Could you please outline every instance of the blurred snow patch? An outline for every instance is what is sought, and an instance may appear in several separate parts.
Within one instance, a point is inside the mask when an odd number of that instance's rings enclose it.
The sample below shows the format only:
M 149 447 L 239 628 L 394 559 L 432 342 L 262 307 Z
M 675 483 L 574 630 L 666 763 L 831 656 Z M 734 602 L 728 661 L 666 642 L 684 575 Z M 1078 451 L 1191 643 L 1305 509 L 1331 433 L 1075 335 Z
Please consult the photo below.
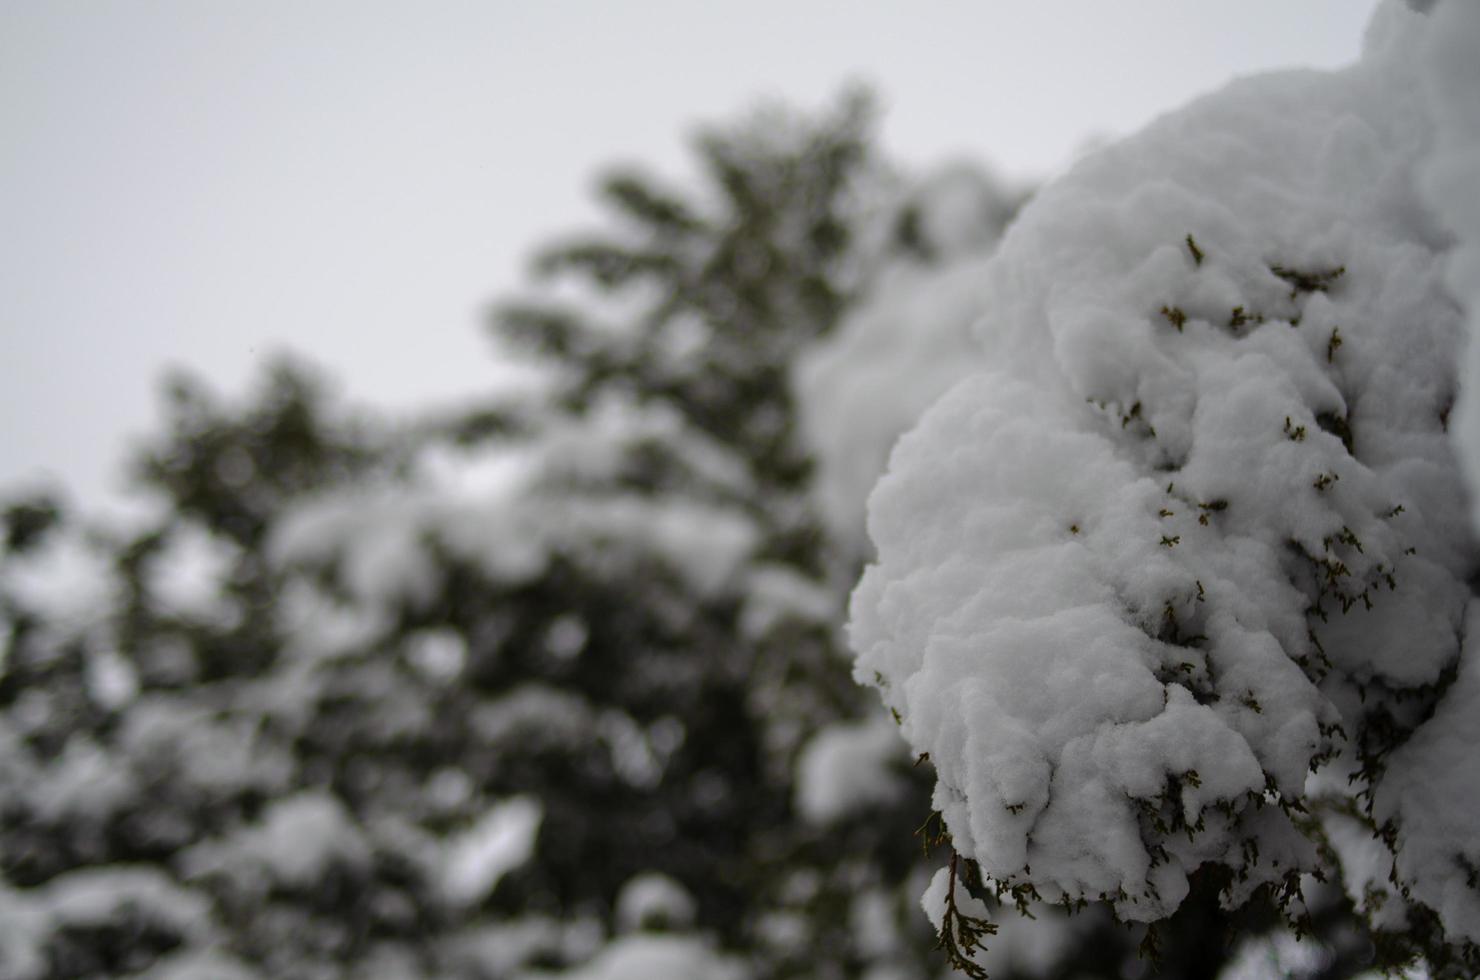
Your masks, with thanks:
M 548 973 L 520 973 L 520 968 L 532 962 L 576 962 L 588 959 L 601 947 L 606 937 L 602 924 L 594 918 L 570 916 L 561 919 L 530 915 L 476 926 L 453 935 L 449 943 L 449 959 L 462 968 L 454 976 L 487 977 L 512 977 L 530 980 Z
M 813 823 L 831 822 L 872 806 L 895 802 L 903 792 L 903 781 L 895 769 L 906 760 L 905 749 L 896 726 L 887 715 L 862 722 L 837 723 L 823 729 L 804 746 L 799 756 L 795 803 L 804 818 Z
M 117 709 L 127 704 L 137 696 L 139 689 L 139 678 L 131 663 L 110 647 L 90 651 L 87 658 L 85 680 L 90 698 L 97 704 L 107 710 Z
M 30 790 L 29 803 L 39 817 L 49 822 L 60 823 L 73 819 L 103 821 L 123 806 L 136 792 L 137 787 L 131 773 L 117 765 L 116 761 L 98 744 L 85 736 L 73 736 L 68 740 L 64 749 L 45 771 L 45 777 Z
M 833 625 L 841 611 L 838 597 L 820 583 L 800 574 L 791 567 L 775 564 L 765 564 L 754 567 L 747 576 L 745 591 L 746 600 L 741 619 L 741 629 L 746 636 L 756 638 L 763 636 L 779 624 L 789 619 L 808 624 Z
M 380 638 L 389 627 L 389 616 L 386 610 L 368 605 L 346 604 L 305 580 L 292 580 L 280 593 L 278 605 L 282 627 L 292 651 L 311 660 L 332 659 L 361 652 Z
M 443 894 L 455 904 L 470 905 L 485 899 L 505 874 L 526 862 L 532 855 L 543 812 L 540 802 L 532 797 L 515 797 L 493 807 L 473 827 L 452 839 L 444 856 L 441 879 Z
M 359 868 L 369 860 L 369 850 L 351 815 L 337 798 L 322 790 L 309 790 L 271 803 L 258 824 L 240 829 L 223 840 L 203 842 L 186 851 L 181 862 L 190 878 L 218 872 L 249 877 L 264 872 L 274 881 L 296 887 L 309 887 L 336 862 Z
M 228 577 L 240 555 L 240 549 L 230 542 L 186 521 L 173 529 L 161 550 L 150 556 L 146 573 L 147 589 L 161 612 L 222 627 L 232 626 L 240 616 L 240 610 L 226 593 Z
M 1219 975 L 1218 980 L 1268 980 L 1287 977 L 1319 976 L 1329 964 L 1331 957 L 1328 951 L 1313 941 L 1303 941 L 1286 932 L 1279 932 L 1269 937 L 1260 936 L 1242 943 L 1232 961 Z
M 588 962 L 574 969 L 551 975 L 571 980 L 742 980 L 749 975 L 738 961 L 720 954 L 706 941 L 694 937 L 644 933 L 638 933 L 620 938 L 606 946 Z
M 207 949 L 190 950 L 167 956 L 156 962 L 152 968 L 135 976 L 134 980 L 262 980 L 263 976 L 223 950 Z
M 449 681 L 457 677 L 463 669 L 467 658 L 467 642 L 460 633 L 450 629 L 430 629 L 417 632 L 408 637 L 405 643 L 405 655 L 412 666 L 429 678 L 436 680 Z
M 9 557 L 0 569 L 0 591 L 44 622 L 57 640 L 77 637 L 85 634 L 102 622 L 117 606 L 121 596 L 121 589 L 107 553 L 92 542 L 86 533 L 74 527 L 56 528 L 35 549 Z
M 619 929 L 627 932 L 648 929 L 666 930 L 687 927 L 693 923 L 696 912 L 696 905 L 691 895 L 673 878 L 657 872 L 648 872 L 632 877 L 623 886 L 616 900 L 616 919 Z
M 146 926 L 149 930 L 173 935 L 182 943 L 194 945 L 210 942 L 216 933 L 208 900 L 153 868 L 117 866 L 107 868 L 78 870 L 61 874 L 40 888 L 14 891 L 0 881 L 0 975 L 9 980 L 36 980 L 53 975 L 47 943 L 60 930 L 110 927 L 138 932 Z M 208 979 L 211 974 L 193 974 Z

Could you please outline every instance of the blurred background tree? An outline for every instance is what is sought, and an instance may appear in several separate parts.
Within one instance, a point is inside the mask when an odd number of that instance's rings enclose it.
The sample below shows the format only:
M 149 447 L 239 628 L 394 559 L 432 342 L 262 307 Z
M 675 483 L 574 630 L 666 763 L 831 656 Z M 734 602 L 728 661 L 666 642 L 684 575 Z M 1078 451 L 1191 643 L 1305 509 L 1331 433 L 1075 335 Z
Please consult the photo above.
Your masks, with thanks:
M 540 254 L 532 295 L 498 309 L 491 325 L 506 355 L 527 356 L 539 380 L 524 390 L 395 425 L 344 409 L 312 370 L 286 360 L 269 369 L 245 404 L 225 404 L 188 377 L 168 384 L 164 432 L 138 454 L 135 473 L 153 516 L 129 529 L 94 528 L 48 497 L 20 497 L 8 507 L 1 597 L 8 631 L 0 700 L 5 790 L 1 811 L 3 976 L 499 976 L 581 963 L 613 937 L 629 937 L 611 956 L 656 957 L 686 976 L 739 967 L 768 975 L 855 975 L 884 960 L 914 974 L 928 969 L 930 936 L 904 883 L 921 863 L 913 828 L 928 807 L 895 742 L 853 722 L 879 710 L 849 679 L 838 633 L 845 579 L 829 575 L 826 539 L 808 496 L 810 455 L 798 436 L 789 364 L 836 325 L 867 279 L 864 235 L 894 185 L 869 142 L 869 101 L 854 93 L 815 119 L 773 108 L 696 141 L 705 187 L 685 194 L 631 171 L 609 175 L 600 188 L 618 218 L 609 232 L 564 241 Z M 828 819 L 801 816 L 795 767 L 810 737 L 829 729 L 857 771 L 834 776 L 869 809 L 812 802 Z M 860 948 L 857 918 L 878 919 Z

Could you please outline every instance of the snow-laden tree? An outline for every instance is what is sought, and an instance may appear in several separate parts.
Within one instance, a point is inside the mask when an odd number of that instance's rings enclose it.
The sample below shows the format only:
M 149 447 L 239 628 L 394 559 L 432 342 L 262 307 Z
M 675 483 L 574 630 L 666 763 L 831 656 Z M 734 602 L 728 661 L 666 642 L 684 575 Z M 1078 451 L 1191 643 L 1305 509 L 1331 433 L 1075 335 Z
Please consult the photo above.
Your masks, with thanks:
M 1028 204 L 995 257 L 976 265 L 981 372 L 955 386 L 897 446 L 869 505 L 868 527 L 879 554 L 853 595 L 851 626 L 858 679 L 877 687 L 913 749 L 935 769 L 934 801 L 957 856 L 938 873 L 925 904 L 947 940 L 965 955 L 982 937 L 975 893 L 1014 903 L 1109 906 L 1124 921 L 1155 924 L 1192 909 L 1275 904 L 1298 930 L 1341 901 L 1321 879 L 1340 884 L 1374 933 L 1379 966 L 1425 954 L 1434 970 L 1464 976 L 1479 967 L 1480 772 L 1474 763 L 1476 539 L 1448 425 L 1459 389 L 1464 300 L 1474 297 L 1473 253 L 1456 250 L 1446 224 L 1466 236 L 1476 228 L 1474 9 L 1451 1 L 1430 18 L 1394 2 L 1380 8 L 1359 63 L 1338 72 L 1288 72 L 1238 81 L 1086 159 Z M 949 307 L 916 315 L 961 318 Z

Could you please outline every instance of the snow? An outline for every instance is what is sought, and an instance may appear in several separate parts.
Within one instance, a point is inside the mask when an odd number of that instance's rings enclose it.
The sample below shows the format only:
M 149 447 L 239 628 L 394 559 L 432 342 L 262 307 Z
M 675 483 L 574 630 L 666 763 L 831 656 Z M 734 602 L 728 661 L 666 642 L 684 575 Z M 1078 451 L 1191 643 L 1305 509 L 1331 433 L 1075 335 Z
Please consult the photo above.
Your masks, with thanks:
M 164 957 L 143 973 L 136 975 L 137 980 L 261 980 L 262 974 L 250 968 L 226 952 L 208 948 L 189 950 Z
M 137 696 L 139 689 L 139 679 L 131 663 L 115 650 L 104 648 L 90 651 L 87 658 L 85 678 L 89 695 L 92 701 L 108 710 L 116 710 L 125 706 Z
M 1363 723 L 1337 708 L 1358 684 L 1407 690 L 1435 682 L 1456 659 L 1476 552 L 1464 488 L 1443 423 L 1464 324 L 1440 277 L 1446 239 L 1425 208 L 1414 179 L 1434 141 L 1414 50 L 1424 37 L 1423 16 L 1391 4 L 1382 11 L 1361 63 L 1340 72 L 1288 72 L 1241 80 L 1088 157 L 1027 206 L 998 249 L 951 293 L 909 311 L 920 334 L 972 321 L 983 369 L 956 384 L 897 445 L 867 508 L 877 557 L 853 595 L 850 629 L 859 681 L 877 685 L 915 753 L 928 753 L 939 777 L 934 797 L 958 849 L 997 881 L 1033 883 L 1046 898 L 1109 899 L 1123 918 L 1145 922 L 1171 914 L 1188 890 L 1187 875 L 1208 860 L 1248 873 L 1232 899 L 1318 859 L 1266 790 L 1298 800 L 1309 772 Z M 1249 834 L 1262 842 L 1259 858 L 1239 852 Z
M 587 958 L 600 944 L 602 936 L 600 926 L 592 920 L 572 917 L 565 921 L 539 916 L 522 916 L 515 919 L 478 925 L 453 935 L 447 942 L 450 962 L 463 964 L 465 969 L 453 975 L 490 976 L 501 977 L 516 976 L 518 967 L 540 956 L 559 955 L 563 958 Z
M 105 550 L 85 531 L 75 526 L 54 529 L 36 548 L 17 555 L 7 555 L 0 569 L 0 591 L 45 622 L 55 641 L 84 635 L 96 629 L 120 601 L 120 586 Z
M 197 791 L 209 797 L 224 796 L 252 787 L 270 794 L 280 792 L 287 784 L 293 764 L 282 748 L 267 740 L 252 719 L 223 717 L 204 706 L 185 704 L 167 695 L 150 694 L 133 703 L 123 717 L 117 743 L 143 779 L 166 779 L 174 789 Z
M 657 872 L 648 872 L 633 877 L 624 884 L 616 899 L 616 920 L 619 928 L 625 931 L 679 929 L 692 925 L 697 909 L 694 899 L 675 879 Z
M 530 980 L 537 976 L 558 976 L 567 980 L 741 980 L 748 975 L 739 962 L 716 952 L 707 941 L 689 936 L 639 933 L 619 938 L 601 949 L 597 955 L 580 967 L 557 974 L 527 974 Z
M 208 899 L 183 887 L 152 867 L 115 866 L 77 870 L 60 875 L 38 889 L 13 890 L 0 881 L 0 974 L 12 980 L 37 980 L 52 976 L 47 947 L 52 936 L 65 929 L 110 924 L 137 930 L 136 920 L 143 918 L 154 928 L 172 933 L 185 945 L 203 945 L 216 937 Z M 222 980 L 235 980 L 234 976 L 222 973 Z
M 428 629 L 415 632 L 408 636 L 404 644 L 404 652 L 409 663 L 428 678 L 448 682 L 453 681 L 461 672 L 466 664 L 468 653 L 466 639 L 453 629 Z
M 514 444 L 490 443 L 464 449 L 435 444 L 420 451 L 405 475 L 390 474 L 298 504 L 274 524 L 270 552 L 281 566 L 331 570 L 352 601 L 375 609 L 400 603 L 417 609 L 430 601 L 442 584 L 439 563 L 447 556 L 479 569 L 494 583 L 518 585 L 541 575 L 555 554 L 580 551 L 617 571 L 642 556 L 655 556 L 710 595 L 732 586 L 759 539 L 753 520 L 735 507 L 696 499 L 694 493 L 661 495 L 592 490 L 603 481 L 614 480 L 636 446 L 654 442 L 671 446 L 699 481 L 734 488 L 744 477 L 715 445 L 682 428 L 670 409 L 639 407 L 612 398 L 581 417 L 550 417 L 538 440 Z
M 1480 64 L 1474 56 L 1480 44 L 1480 9 L 1473 3 L 1451 0 L 1436 7 L 1427 45 L 1419 56 L 1437 129 L 1435 150 L 1423 168 L 1422 185 L 1426 199 L 1440 222 L 1458 239 L 1446 262 L 1446 283 L 1454 297 L 1466 307 L 1469 338 L 1464 363 L 1465 384 L 1461 386 L 1451 426 L 1472 490 L 1472 515 L 1480 527 L 1480 196 L 1475 192 L 1480 183 L 1480 103 L 1475 94 L 1480 88 Z
M 149 591 L 161 612 L 226 627 L 234 624 L 241 613 L 226 595 L 227 578 L 239 557 L 239 548 L 193 523 L 185 522 L 173 528 L 162 549 L 150 557 L 147 573 Z
M 532 753 L 563 749 L 584 744 L 592 738 L 596 723 L 595 710 L 586 698 L 570 691 L 535 683 L 524 683 L 503 696 L 482 702 L 474 706 L 470 723 L 480 742 L 497 751 L 508 751 L 516 748 Z
M 870 807 L 896 802 L 904 791 L 903 781 L 896 769 L 907 764 L 895 725 L 886 714 L 861 722 L 839 722 L 820 729 L 804 746 L 798 758 L 795 806 L 804 819 L 815 824 L 825 824 L 866 811 Z
M 41 779 L 28 790 L 27 801 L 36 814 L 47 822 L 62 823 L 69 819 L 82 819 L 88 821 L 106 821 L 133 797 L 135 784 L 126 770 L 121 769 L 103 747 L 85 736 L 73 735 L 67 742 L 62 752 L 45 769 Z
M 942 867 L 936 871 L 921 898 L 921 908 L 937 932 L 943 930 L 948 904 L 948 897 L 952 899 L 959 913 L 967 917 L 989 920 L 993 917 L 984 902 L 968 893 L 964 885 L 954 879 L 950 869 Z
M 532 856 L 543 812 L 540 802 L 532 797 L 516 797 L 501 802 L 490 809 L 469 829 L 448 841 L 441 878 L 442 892 L 454 904 L 467 906 L 479 902 L 490 894 L 501 877 L 525 863 Z
M 885 957 L 901 948 L 904 940 L 896 918 L 894 897 L 882 889 L 869 889 L 855 895 L 849 906 L 850 928 L 859 953 L 867 958 L 874 959 Z
M 767 563 L 753 566 L 747 576 L 744 588 L 745 604 L 741 617 L 741 631 L 747 637 L 753 639 L 761 638 L 779 625 L 791 621 L 833 627 L 839 616 L 840 598 L 834 591 L 784 565 Z
M 1009 195 L 987 175 L 959 165 L 929 176 L 907 194 L 890 216 L 911 215 L 924 257 L 917 252 L 887 258 L 866 296 L 845 317 L 828 338 L 804 353 L 794 367 L 792 383 L 798 400 L 803 437 L 819 462 L 814 491 L 822 514 L 835 538 L 850 550 L 862 552 L 865 502 L 869 491 L 884 470 L 890 447 L 933 401 L 957 381 L 981 366 L 980 351 L 970 331 L 983 306 L 980 267 L 1000 236 L 1010 210 Z
M 1456 680 L 1431 719 L 1394 753 L 1388 763 L 1388 774 L 1379 789 L 1373 812 L 1379 824 L 1393 819 L 1403 831 L 1395 862 L 1402 879 L 1410 885 L 1413 896 L 1438 912 L 1447 932 L 1480 943 L 1480 894 L 1475 885 L 1475 869 L 1480 867 L 1480 836 L 1476 832 L 1476 814 L 1480 812 L 1480 759 L 1475 752 L 1480 740 L 1480 621 L 1480 600 L 1471 600 L 1466 619 L 1466 641 Z
M 1267 980 L 1271 978 L 1319 975 L 1320 971 L 1329 965 L 1329 953 L 1318 944 L 1307 940 L 1299 940 L 1287 933 L 1276 933 L 1272 938 L 1260 937 L 1243 943 L 1229 964 L 1219 973 L 1219 980 Z
M 235 878 L 249 879 L 264 874 L 272 881 L 299 888 L 309 888 L 326 873 L 333 862 L 354 867 L 365 865 L 369 859 L 369 849 L 352 817 L 338 799 L 324 791 L 308 790 L 271 802 L 259 822 L 239 829 L 224 839 L 197 844 L 182 855 L 181 864 L 191 879 L 223 872 Z
M 1447 933 L 1480 943 L 1480 894 L 1476 888 L 1475 869 L 1480 866 L 1480 842 L 1475 831 L 1475 814 L 1480 811 L 1480 768 L 1474 753 L 1480 732 L 1480 606 L 1471 599 L 1465 621 L 1465 640 L 1452 685 L 1428 722 L 1392 756 L 1374 802 L 1374 818 L 1380 823 L 1391 822 L 1398 831 L 1395 868 L 1411 889 L 1411 896 L 1437 911 Z M 1471 520 L 1480 529 L 1480 191 L 1480 64 L 1474 56 L 1480 45 L 1480 6 L 1451 0 L 1437 6 L 1418 58 L 1436 128 L 1435 148 L 1421 171 L 1421 188 L 1436 217 L 1457 239 L 1445 263 L 1445 285 L 1465 309 L 1468 334 L 1460 386 L 1450 429 L 1469 482 Z
M 366 604 L 346 603 L 306 580 L 297 579 L 288 581 L 279 595 L 276 610 L 280 626 L 288 639 L 287 646 L 291 652 L 308 660 L 328 660 L 360 653 L 380 639 L 392 625 L 388 610 Z
M 954 903 L 959 914 L 999 925 L 999 933 L 986 938 L 986 948 L 977 951 L 974 958 L 991 975 L 1055 976 L 1055 961 L 1068 949 L 1074 948 L 1075 940 L 1070 934 L 1080 920 L 1070 921 L 1056 914 L 1054 910 L 1040 909 L 1036 917 L 1023 916 L 1018 910 L 1000 902 L 995 910 L 989 909 L 985 902 L 970 894 L 959 879 L 952 883 L 949 867 L 937 869 L 921 897 L 920 906 L 937 933 L 942 931 L 945 920 L 947 895 L 954 887 Z

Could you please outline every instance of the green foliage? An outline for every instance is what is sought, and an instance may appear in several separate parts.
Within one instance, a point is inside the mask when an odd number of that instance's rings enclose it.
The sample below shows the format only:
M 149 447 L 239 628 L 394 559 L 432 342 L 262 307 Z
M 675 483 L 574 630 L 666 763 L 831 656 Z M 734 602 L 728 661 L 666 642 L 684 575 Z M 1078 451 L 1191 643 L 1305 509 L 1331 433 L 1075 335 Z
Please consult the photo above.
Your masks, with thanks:
M 1294 299 L 1303 293 L 1328 292 L 1346 272 L 1345 265 L 1323 270 L 1302 270 L 1287 266 L 1277 264 L 1270 267 L 1270 271 L 1277 277 L 1283 280 L 1292 287 L 1290 298 Z
M 38 493 L 25 496 L 7 503 L 0 515 L 0 524 L 3 528 L 5 548 L 12 552 L 24 552 L 40 542 L 47 532 L 59 523 L 63 516 L 60 504 L 49 495 Z
M 630 170 L 605 178 L 601 195 L 622 220 L 615 231 L 566 241 L 541 253 L 534 266 L 539 275 L 580 278 L 599 292 L 647 288 L 655 298 L 637 317 L 636 336 L 614 335 L 578 309 L 539 299 L 507 304 L 498 311 L 492 328 L 516 347 L 559 357 L 566 374 L 561 397 L 576 411 L 609 390 L 670 403 L 707 435 L 738 452 L 763 484 L 793 490 L 805 479 L 807 463 L 792 433 L 795 412 L 785 374 L 796 351 L 830 331 L 851 297 L 845 277 L 855 234 L 849 199 L 859 174 L 873 166 L 867 139 L 873 108 L 865 94 L 851 93 L 819 120 L 763 113 L 738 128 L 701 133 L 696 145 L 705 192 L 697 203 Z
M 135 475 L 142 487 L 161 492 L 182 517 L 193 518 L 248 547 L 256 545 L 272 517 L 297 496 L 350 480 L 374 456 L 351 429 L 338 426 L 326 416 L 326 395 L 322 385 L 307 368 L 284 359 L 267 367 L 254 402 L 241 414 L 217 405 L 201 384 L 183 375 L 166 381 L 166 436 L 136 460 Z
M 943 919 L 939 933 L 938 948 L 944 951 L 951 966 L 960 973 L 975 980 L 986 980 L 988 973 L 973 957 L 986 950 L 985 939 L 997 933 L 998 926 L 982 918 L 961 911 L 956 898 L 958 868 L 962 859 L 953 851 L 950 859 L 948 885 L 944 900 Z

